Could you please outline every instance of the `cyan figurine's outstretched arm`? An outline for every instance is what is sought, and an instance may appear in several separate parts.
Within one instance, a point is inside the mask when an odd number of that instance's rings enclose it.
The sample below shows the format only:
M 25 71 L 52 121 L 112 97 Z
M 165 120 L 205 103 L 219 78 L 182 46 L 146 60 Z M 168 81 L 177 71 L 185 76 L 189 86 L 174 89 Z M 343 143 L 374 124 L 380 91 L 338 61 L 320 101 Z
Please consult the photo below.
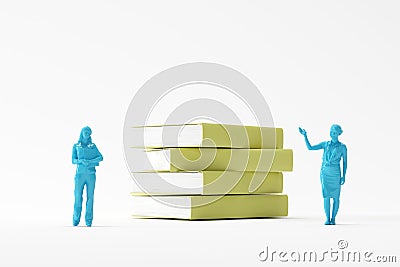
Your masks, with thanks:
M 322 142 L 318 144 L 313 146 L 314 145 L 311 145 L 308 139 L 306 130 L 299 127 L 299 131 L 304 137 L 306 145 L 309 150 L 316 150 L 323 149 L 324 147 L 324 142 Z
M 343 157 L 343 174 L 340 180 L 340 184 L 343 185 L 345 183 L 345 179 L 347 168 L 347 148 L 348 147 L 344 146 Z

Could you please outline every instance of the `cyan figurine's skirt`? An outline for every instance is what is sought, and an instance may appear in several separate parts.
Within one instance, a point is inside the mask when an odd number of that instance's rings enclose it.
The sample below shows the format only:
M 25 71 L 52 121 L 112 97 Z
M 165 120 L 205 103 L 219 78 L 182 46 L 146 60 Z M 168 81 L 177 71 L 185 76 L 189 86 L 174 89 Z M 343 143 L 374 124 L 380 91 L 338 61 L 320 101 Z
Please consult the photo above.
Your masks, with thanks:
M 321 168 L 320 177 L 322 188 L 322 193 L 324 198 L 339 198 L 340 196 L 340 191 L 341 187 L 340 183 L 341 173 L 340 165 L 338 164 L 331 165 L 327 164 L 323 164 Z

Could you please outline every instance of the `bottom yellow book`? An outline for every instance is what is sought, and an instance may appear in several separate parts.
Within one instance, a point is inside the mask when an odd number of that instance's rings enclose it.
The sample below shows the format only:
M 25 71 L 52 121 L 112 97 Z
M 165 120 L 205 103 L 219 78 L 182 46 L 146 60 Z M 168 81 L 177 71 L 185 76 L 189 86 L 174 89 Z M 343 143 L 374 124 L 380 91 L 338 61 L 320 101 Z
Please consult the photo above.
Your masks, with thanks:
M 143 218 L 163 218 L 192 220 L 224 219 L 237 218 L 255 218 L 280 217 L 288 215 L 288 196 L 284 194 L 258 194 L 244 195 L 206 195 L 202 196 L 196 195 L 188 196 L 141 196 L 133 195 L 133 216 Z

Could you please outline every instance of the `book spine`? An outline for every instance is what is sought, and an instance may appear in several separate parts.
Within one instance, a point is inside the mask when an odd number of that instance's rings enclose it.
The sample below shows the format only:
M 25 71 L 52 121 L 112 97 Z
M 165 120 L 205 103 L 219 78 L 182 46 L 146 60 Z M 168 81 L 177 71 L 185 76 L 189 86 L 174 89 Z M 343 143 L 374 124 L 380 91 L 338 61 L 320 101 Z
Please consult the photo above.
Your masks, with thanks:
M 215 124 L 207 124 L 205 122 L 202 126 L 203 136 L 202 147 L 236 148 L 281 149 L 283 148 L 283 129 L 281 128 L 246 126 L 233 125 Z
M 225 170 L 232 171 L 247 171 L 270 172 L 277 172 L 292 171 L 293 167 L 293 151 L 290 149 L 244 149 L 202 148 L 172 148 L 170 151 L 170 171 L 203 171 L 207 170 L 212 171 L 221 171 Z
M 206 171 L 203 172 L 204 180 L 203 195 L 222 194 L 250 194 L 273 193 L 282 193 L 283 189 L 283 174 L 280 172 L 232 172 Z M 252 181 L 256 181 L 259 186 L 252 191 L 250 187 Z
M 205 201 L 205 197 L 192 197 L 191 220 L 233 218 L 246 218 L 269 217 L 279 217 L 288 216 L 288 196 L 281 194 L 276 195 L 270 194 L 271 195 L 264 194 L 266 195 L 249 195 L 229 196 L 225 196 L 207 205 L 201 205 Z

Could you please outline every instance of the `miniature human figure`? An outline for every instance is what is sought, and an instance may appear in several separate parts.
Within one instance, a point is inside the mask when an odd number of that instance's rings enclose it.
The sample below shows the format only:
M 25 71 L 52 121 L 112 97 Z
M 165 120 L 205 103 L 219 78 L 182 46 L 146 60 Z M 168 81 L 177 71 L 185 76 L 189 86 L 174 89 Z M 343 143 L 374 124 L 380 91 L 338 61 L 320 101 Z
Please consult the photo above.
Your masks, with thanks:
M 337 139 L 343 132 L 340 126 L 336 124 L 331 126 L 330 133 L 331 141 L 325 141 L 313 146 L 310 143 L 307 136 L 307 132 L 303 129 L 299 127 L 299 132 L 304 136 L 306 145 L 309 150 L 315 150 L 324 149 L 320 174 L 320 178 L 321 182 L 324 201 L 324 207 L 326 218 L 325 225 L 336 225 L 335 219 L 338 211 L 341 186 L 345 183 L 345 179 L 347 167 L 347 147 Z M 343 157 L 343 173 L 341 174 L 340 162 Z M 331 209 L 330 198 L 333 198 L 332 217 L 330 213 Z
M 73 226 L 77 226 L 79 224 L 81 215 L 83 198 L 82 196 L 85 184 L 86 186 L 86 191 L 87 195 L 85 220 L 88 227 L 91 227 L 93 218 L 93 209 L 94 193 L 96 178 L 96 171 L 95 167 L 99 165 L 99 162 L 103 160 L 103 158 L 96 146 L 92 141 L 91 137 L 92 131 L 87 125 L 86 127 L 82 128 L 78 142 L 73 146 L 72 157 L 72 163 L 77 165 L 75 179 L 75 187 L 74 192 L 75 198 L 73 220 Z

